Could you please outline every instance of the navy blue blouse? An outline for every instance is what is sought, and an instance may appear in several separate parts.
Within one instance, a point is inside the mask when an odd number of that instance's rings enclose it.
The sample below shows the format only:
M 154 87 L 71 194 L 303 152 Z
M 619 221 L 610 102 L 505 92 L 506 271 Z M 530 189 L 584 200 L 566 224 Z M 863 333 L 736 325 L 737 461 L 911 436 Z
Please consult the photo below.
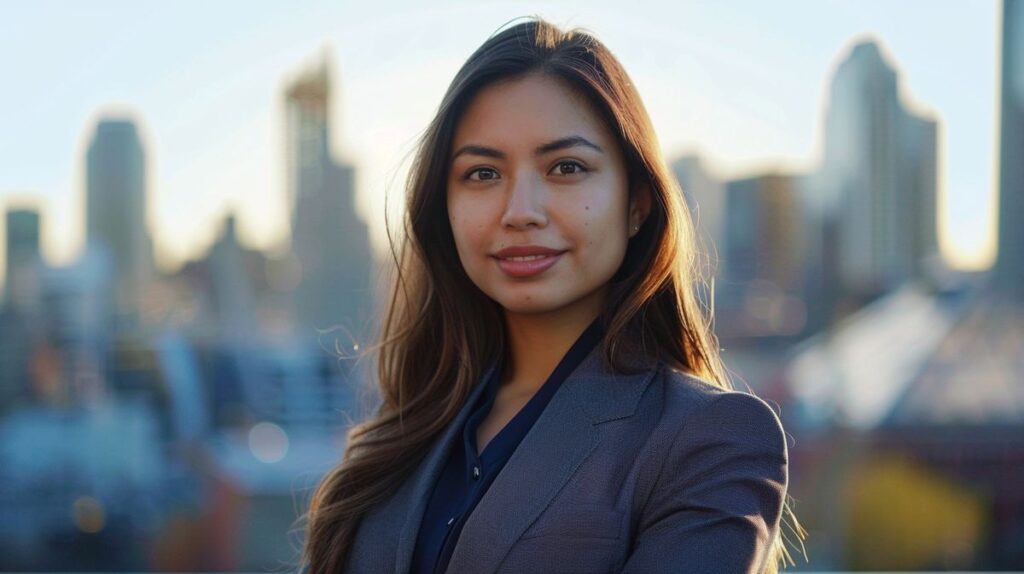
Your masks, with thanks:
M 445 572 L 464 523 L 524 437 L 539 417 L 561 384 L 600 341 L 603 335 L 603 326 L 599 316 L 584 331 L 561 360 L 542 386 L 519 412 L 488 443 L 482 453 L 477 453 L 476 436 L 477 428 L 492 408 L 499 388 L 504 365 L 501 357 L 485 383 L 487 387 L 466 420 L 462 434 L 462 441 L 454 443 L 446 463 L 439 476 L 427 505 L 415 545 L 411 573 L 416 574 L 432 574 Z

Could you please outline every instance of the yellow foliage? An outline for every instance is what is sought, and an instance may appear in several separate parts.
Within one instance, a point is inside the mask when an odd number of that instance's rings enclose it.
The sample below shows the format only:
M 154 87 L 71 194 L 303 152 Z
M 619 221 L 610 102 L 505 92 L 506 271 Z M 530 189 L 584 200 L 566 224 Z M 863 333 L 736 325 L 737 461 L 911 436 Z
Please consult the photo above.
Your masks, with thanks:
M 982 541 L 988 526 L 987 503 L 983 496 L 924 466 L 905 458 L 890 455 L 867 461 L 850 475 L 844 495 L 846 513 L 848 562 L 850 568 L 872 570 L 911 570 L 966 566 Z

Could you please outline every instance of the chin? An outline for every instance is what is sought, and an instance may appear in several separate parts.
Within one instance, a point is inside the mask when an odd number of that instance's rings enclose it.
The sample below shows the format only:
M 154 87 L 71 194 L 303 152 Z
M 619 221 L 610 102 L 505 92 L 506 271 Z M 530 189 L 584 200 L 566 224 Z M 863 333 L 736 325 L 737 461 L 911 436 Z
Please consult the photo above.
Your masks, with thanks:
M 493 298 L 506 312 L 511 313 L 528 315 L 537 314 L 544 314 L 560 310 L 568 306 L 571 302 L 558 299 L 553 299 L 542 294 L 519 294 L 516 296 L 508 296 Z
M 502 306 L 506 313 L 521 315 L 540 315 L 548 313 L 557 309 L 559 307 L 554 307 L 539 305 L 530 305 L 510 306 L 502 305 Z
M 504 309 L 509 312 L 530 313 L 542 312 L 552 307 L 543 294 L 532 292 L 526 293 L 522 292 L 518 293 L 513 293 L 503 290 L 500 292 L 492 292 L 487 294 Z

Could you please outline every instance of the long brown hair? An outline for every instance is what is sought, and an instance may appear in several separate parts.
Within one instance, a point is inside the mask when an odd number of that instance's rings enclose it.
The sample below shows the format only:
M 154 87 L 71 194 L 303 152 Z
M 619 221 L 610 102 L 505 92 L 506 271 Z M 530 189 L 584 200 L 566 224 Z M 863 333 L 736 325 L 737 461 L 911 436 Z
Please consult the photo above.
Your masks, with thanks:
M 505 348 L 504 320 L 500 306 L 476 287 L 460 265 L 447 215 L 446 190 L 453 134 L 459 120 L 476 93 L 496 81 L 539 72 L 562 80 L 593 103 L 616 136 L 626 161 L 630 193 L 646 188 L 651 194 L 651 209 L 639 232 L 629 243 L 623 264 L 611 281 L 602 318 L 606 328 L 601 350 L 605 365 L 619 373 L 630 372 L 629 355 L 651 357 L 724 388 L 731 388 L 711 325 L 712 313 L 699 301 L 697 289 L 706 287 L 691 219 L 676 181 L 665 164 L 650 119 L 631 80 L 612 53 L 592 35 L 581 29 L 564 31 L 539 18 L 531 18 L 497 32 L 470 56 L 451 82 L 436 115 L 421 138 L 407 181 L 407 206 L 399 248 L 390 243 L 395 275 L 377 344 L 380 404 L 374 417 L 349 429 L 343 461 L 323 478 L 310 501 L 303 558 L 310 574 L 326 574 L 341 571 L 362 515 L 394 493 L 422 461 L 432 443 L 457 414 L 489 361 Z M 780 557 L 790 557 L 780 540 L 774 542 L 767 571 L 776 572 Z

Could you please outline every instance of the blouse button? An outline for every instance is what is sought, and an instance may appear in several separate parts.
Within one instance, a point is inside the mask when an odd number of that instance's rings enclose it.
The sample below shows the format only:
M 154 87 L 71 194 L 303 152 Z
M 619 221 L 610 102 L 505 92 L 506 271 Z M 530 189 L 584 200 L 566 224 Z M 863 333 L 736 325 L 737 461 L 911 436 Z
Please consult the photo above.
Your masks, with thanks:
M 478 466 L 474 466 L 473 469 L 473 478 L 475 479 L 479 479 L 480 475 L 480 470 Z

